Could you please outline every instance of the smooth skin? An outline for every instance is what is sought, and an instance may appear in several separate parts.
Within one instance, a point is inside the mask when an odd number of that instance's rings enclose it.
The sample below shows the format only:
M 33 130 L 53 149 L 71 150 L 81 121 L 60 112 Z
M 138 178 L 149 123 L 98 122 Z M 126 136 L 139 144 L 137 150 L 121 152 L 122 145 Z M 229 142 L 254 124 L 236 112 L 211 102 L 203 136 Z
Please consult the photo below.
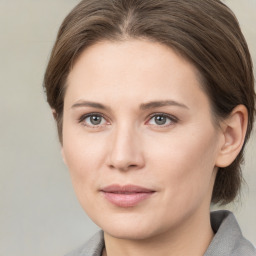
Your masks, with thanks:
M 89 216 L 104 232 L 106 248 L 102 255 L 115 256 L 136 256 L 187 255 L 194 256 L 203 255 L 214 235 L 210 223 L 210 204 L 213 187 L 218 167 L 229 165 L 235 158 L 242 147 L 247 125 L 247 112 L 245 107 L 240 105 L 235 108 L 229 118 L 217 125 L 213 117 L 209 100 L 203 91 L 198 72 L 195 67 L 168 47 L 152 41 L 131 39 L 126 41 L 118 42 L 102 41 L 84 50 L 74 65 L 68 77 L 66 94 L 64 99 L 63 138 L 62 152 L 63 158 L 69 169 L 76 194 L 83 208 Z M 122 207 L 114 205 L 103 196 L 101 189 L 112 184 L 126 185 L 131 184 L 147 188 L 154 191 L 153 195 L 132 207 Z

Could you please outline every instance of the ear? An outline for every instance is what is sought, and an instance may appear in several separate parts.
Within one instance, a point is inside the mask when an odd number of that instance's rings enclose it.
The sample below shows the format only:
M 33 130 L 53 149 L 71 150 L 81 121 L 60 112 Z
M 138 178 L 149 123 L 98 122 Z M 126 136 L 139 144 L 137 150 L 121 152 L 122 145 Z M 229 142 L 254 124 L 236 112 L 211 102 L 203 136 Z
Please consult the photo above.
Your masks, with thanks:
M 56 122 L 57 120 L 57 113 L 55 109 L 52 109 L 52 114 L 55 120 Z
M 66 160 L 65 155 L 63 148 L 63 145 L 61 145 L 61 152 L 62 158 L 64 163 L 66 164 Z M 57 120 L 57 115 L 58 117 L 56 110 L 54 109 L 52 109 L 52 113 L 55 120 L 56 122 Z
M 230 165 L 235 159 L 239 153 L 243 146 L 246 133 L 247 129 L 248 117 L 248 113 L 247 108 L 243 105 L 237 105 L 233 110 L 229 117 L 221 123 L 221 127 L 223 138 L 220 150 L 219 149 L 218 155 L 216 161 L 216 167 L 226 167 Z

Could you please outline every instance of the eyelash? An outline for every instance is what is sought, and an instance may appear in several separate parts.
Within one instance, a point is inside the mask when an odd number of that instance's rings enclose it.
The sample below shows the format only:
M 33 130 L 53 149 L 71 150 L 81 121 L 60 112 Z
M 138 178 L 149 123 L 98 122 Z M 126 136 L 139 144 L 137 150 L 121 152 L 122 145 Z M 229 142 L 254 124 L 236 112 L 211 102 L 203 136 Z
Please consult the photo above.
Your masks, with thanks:
M 149 116 L 149 120 L 146 123 L 150 122 L 151 119 L 155 117 L 160 116 L 166 118 L 170 120 L 171 124 L 163 125 L 152 125 L 152 124 L 149 126 L 157 126 L 158 128 L 162 128 L 170 126 L 177 123 L 179 121 L 178 118 L 175 117 L 171 115 L 164 113 L 154 113 Z M 102 125 L 89 125 L 85 123 L 85 119 L 89 117 L 96 116 L 96 117 L 100 117 L 106 120 L 106 122 L 108 122 L 106 117 L 103 114 L 99 113 L 90 113 L 81 116 L 78 121 L 79 123 L 83 123 L 83 125 L 92 128 L 98 128 Z
M 86 114 L 81 116 L 78 121 L 80 122 L 78 123 L 83 123 L 83 125 L 91 128 L 98 128 L 100 126 L 102 125 L 89 125 L 85 124 L 85 120 L 86 118 L 94 116 L 104 118 L 106 121 L 107 119 L 103 114 L 99 113 L 89 113 L 91 114 Z
M 170 120 L 171 124 L 159 125 L 153 125 L 158 127 L 161 128 L 162 128 L 170 126 L 177 123 L 179 121 L 178 118 L 175 117 L 169 114 L 163 113 L 154 113 L 149 116 L 149 121 L 147 121 L 147 123 L 150 122 L 151 119 L 159 116 L 162 117 L 166 118 Z

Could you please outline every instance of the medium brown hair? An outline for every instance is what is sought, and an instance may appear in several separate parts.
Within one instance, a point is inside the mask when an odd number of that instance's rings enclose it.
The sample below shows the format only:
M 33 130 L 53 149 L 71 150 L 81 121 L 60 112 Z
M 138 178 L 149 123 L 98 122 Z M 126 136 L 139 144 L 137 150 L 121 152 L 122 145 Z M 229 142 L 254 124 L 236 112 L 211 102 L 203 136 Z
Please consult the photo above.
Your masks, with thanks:
M 144 38 L 158 42 L 170 47 L 180 54 L 196 66 L 202 78 L 202 87 L 208 96 L 211 103 L 213 115 L 217 121 L 226 118 L 238 104 L 242 104 L 246 106 L 249 115 L 248 124 L 244 146 L 248 139 L 252 129 L 255 111 L 255 102 L 254 81 L 251 58 L 247 45 L 236 18 L 230 9 L 218 0 L 83 0 L 73 9 L 63 22 L 59 30 L 56 42 L 53 48 L 44 79 L 44 85 L 49 105 L 55 110 L 60 141 L 62 144 L 62 124 L 64 97 L 66 88 L 66 81 L 74 62 L 85 48 L 102 40 L 118 41 L 133 38 Z M 213 191 L 212 202 L 224 204 L 233 201 L 239 191 L 242 182 L 241 165 L 243 158 L 243 148 L 233 163 L 225 168 L 219 168 Z

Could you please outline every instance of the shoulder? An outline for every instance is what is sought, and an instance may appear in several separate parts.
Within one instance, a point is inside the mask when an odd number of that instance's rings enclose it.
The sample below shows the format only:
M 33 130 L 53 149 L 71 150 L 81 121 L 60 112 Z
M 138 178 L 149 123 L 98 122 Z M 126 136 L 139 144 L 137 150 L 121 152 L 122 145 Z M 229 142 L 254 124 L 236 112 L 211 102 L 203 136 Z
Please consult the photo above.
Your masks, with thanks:
M 65 255 L 66 256 L 101 256 L 103 248 L 104 248 L 104 242 L 103 231 L 98 231 L 93 237 L 80 247 L 77 249 Z
M 211 213 L 211 224 L 214 231 L 215 235 L 208 249 L 205 254 L 205 256 L 230 256 L 228 255 L 237 256 L 245 255 L 248 256 L 256 256 L 256 250 L 254 246 L 243 236 L 240 228 L 234 216 L 231 212 L 227 211 L 217 211 Z

